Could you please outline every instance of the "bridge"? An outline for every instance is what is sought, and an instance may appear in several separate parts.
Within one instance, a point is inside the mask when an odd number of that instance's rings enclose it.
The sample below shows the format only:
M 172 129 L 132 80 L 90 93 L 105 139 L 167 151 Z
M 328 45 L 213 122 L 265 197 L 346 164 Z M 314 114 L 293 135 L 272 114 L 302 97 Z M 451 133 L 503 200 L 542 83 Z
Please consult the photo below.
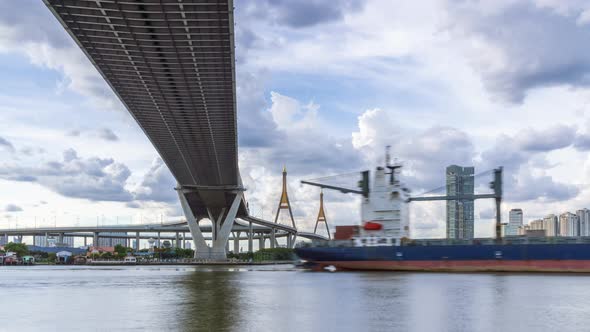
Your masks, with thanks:
M 140 1 L 122 0 L 43 0 L 47 6 L 87 56 L 143 130 L 178 182 L 177 191 L 195 247 L 197 258 L 222 259 L 226 257 L 226 246 L 236 217 L 250 218 L 238 165 L 237 125 L 233 5 L 233 0 L 144 0 Z M 208 245 L 198 223 L 203 218 L 210 219 L 213 224 L 211 239 L 212 245 Z M 293 227 L 284 231 L 297 235 L 297 230 Z M 289 236 L 289 246 L 294 245 L 294 237 Z
M 186 221 L 153 224 L 113 225 L 87 226 L 44 227 L 5 229 L 0 229 L 0 236 L 15 236 L 19 237 L 28 236 L 33 236 L 33 245 L 48 246 L 47 239 L 51 236 L 57 236 L 59 243 L 63 243 L 63 237 L 78 237 L 84 239 L 84 245 L 88 245 L 87 238 L 92 239 L 92 245 L 97 246 L 100 238 L 114 238 L 131 240 L 135 239 L 135 251 L 140 249 L 139 243 L 140 239 L 155 239 L 159 245 L 161 240 L 170 240 L 178 247 L 185 248 L 186 241 L 194 241 L 193 237 L 185 235 L 190 232 Z M 258 239 L 258 249 L 264 249 L 268 239 L 272 248 L 273 238 L 289 237 L 291 234 L 289 229 L 280 224 L 262 225 L 236 220 L 231 230 L 231 236 L 226 244 L 226 251 L 230 241 L 234 240 L 234 253 L 239 252 L 239 241 L 247 241 L 247 252 L 253 252 L 253 241 Z M 205 236 L 205 240 L 212 240 L 213 225 L 199 225 L 201 233 L 210 234 Z M 313 233 L 299 232 L 298 236 L 310 239 L 320 239 L 324 237 Z M 44 236 L 47 243 L 35 243 L 35 236 Z M 127 246 L 131 247 L 128 240 Z M 273 231 L 277 234 L 272 235 Z

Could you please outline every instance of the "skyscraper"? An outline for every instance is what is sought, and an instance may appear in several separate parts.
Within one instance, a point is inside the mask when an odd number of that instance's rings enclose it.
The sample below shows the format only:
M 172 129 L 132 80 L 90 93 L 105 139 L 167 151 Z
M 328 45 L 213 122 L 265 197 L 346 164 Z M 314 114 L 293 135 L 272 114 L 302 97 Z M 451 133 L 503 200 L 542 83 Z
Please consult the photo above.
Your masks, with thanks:
M 543 218 L 543 228 L 546 232 L 546 236 L 550 237 L 557 236 L 560 234 L 559 229 L 559 221 L 558 216 L 557 216 L 553 214 L 549 214 Z
M 576 215 L 578 216 L 579 224 L 580 236 L 590 236 L 590 210 L 586 208 L 576 211 Z
M 508 227 L 506 233 L 506 235 L 519 235 L 518 232 L 519 226 L 520 228 L 523 224 L 523 213 L 522 209 L 511 209 L 509 213 L 509 220 Z
M 578 216 L 569 212 L 565 212 L 559 216 L 559 224 L 560 236 L 579 236 L 579 225 Z
M 460 200 L 447 201 L 446 205 L 447 215 L 447 238 L 452 239 L 473 239 L 474 235 L 474 203 L 473 199 L 458 199 Z M 446 168 L 446 190 L 448 196 L 463 195 L 474 195 L 474 167 L 463 167 L 455 165 L 451 165 Z

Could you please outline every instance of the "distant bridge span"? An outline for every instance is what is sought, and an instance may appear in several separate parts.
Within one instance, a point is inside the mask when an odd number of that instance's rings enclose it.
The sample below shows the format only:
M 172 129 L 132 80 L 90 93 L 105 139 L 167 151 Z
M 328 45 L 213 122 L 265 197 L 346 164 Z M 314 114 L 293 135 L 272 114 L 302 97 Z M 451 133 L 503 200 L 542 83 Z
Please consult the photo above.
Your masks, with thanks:
M 235 217 L 248 217 L 238 163 L 233 4 L 233 0 L 43 0 L 51 11 L 88 57 L 143 130 L 178 182 L 178 195 L 200 258 L 226 258 L 225 248 Z M 212 245 L 208 246 L 198 226 L 198 220 L 209 217 L 213 222 Z M 297 230 L 284 230 L 291 233 Z

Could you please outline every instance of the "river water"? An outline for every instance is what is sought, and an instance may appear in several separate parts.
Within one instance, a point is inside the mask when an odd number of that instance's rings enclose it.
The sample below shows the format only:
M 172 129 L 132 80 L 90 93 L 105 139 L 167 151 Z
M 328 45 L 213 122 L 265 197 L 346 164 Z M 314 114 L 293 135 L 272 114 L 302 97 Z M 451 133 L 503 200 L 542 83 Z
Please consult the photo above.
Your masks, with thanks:
M 513 331 L 590 331 L 590 275 L 401 273 L 330 272 L 320 273 L 301 271 L 286 265 L 255 267 L 190 267 L 180 266 L 78 267 L 44 266 L 22 267 L 0 267 L 0 305 L 1 311 L 0 331 Z

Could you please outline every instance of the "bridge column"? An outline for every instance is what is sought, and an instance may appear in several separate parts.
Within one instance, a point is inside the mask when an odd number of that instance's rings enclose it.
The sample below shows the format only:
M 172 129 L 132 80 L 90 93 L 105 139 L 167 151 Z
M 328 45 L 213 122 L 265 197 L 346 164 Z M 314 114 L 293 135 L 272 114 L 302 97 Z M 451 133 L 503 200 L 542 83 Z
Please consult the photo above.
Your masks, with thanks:
M 251 253 L 253 252 L 253 232 L 252 223 L 253 222 L 249 221 L 248 242 L 248 252 Z
M 175 246 L 176 248 L 180 248 L 179 237 L 179 232 L 176 232 L 175 237 Z
M 297 236 L 297 234 L 288 234 L 288 239 L 289 243 L 288 244 L 288 248 L 292 248 L 291 249 L 295 247 Z
M 157 234 L 157 247 L 160 248 L 161 248 L 161 234 L 159 231 Z
M 63 243 L 64 239 L 64 235 L 63 233 L 59 233 L 58 239 L 58 243 L 61 244 Z
M 45 247 L 48 247 L 49 245 L 49 235 L 47 231 L 45 234 Z
M 231 206 L 229 209 L 222 208 L 217 218 L 208 211 L 213 224 L 212 228 L 218 230 L 213 238 L 211 248 L 207 243 L 200 229 L 196 219 L 191 209 L 185 196 L 185 190 L 178 190 L 179 197 L 195 246 L 195 258 L 208 259 L 218 259 L 222 260 L 226 259 L 228 239 L 235 221 L 235 218 L 243 198 L 243 190 L 237 190 Z
M 235 232 L 234 243 L 234 254 L 235 254 L 239 253 L 239 249 L 240 239 L 241 232 Z
M 264 249 L 265 245 L 265 241 L 264 234 L 262 233 L 260 233 L 259 242 L 259 250 L 260 250 Z
M 98 247 L 99 245 L 99 232 L 94 232 L 93 239 L 93 245 L 94 247 Z
M 186 233 L 183 232 L 182 235 L 182 248 L 185 249 L 186 249 Z
M 33 235 L 33 239 L 32 243 L 33 241 L 33 246 L 36 246 L 36 237 L 37 236 Z
M 84 241 L 84 245 L 86 248 L 87 244 L 87 236 L 83 236 Z
M 138 232 L 136 232 L 135 250 L 137 253 L 140 249 L 140 233 Z
M 270 239 L 271 243 L 270 244 L 270 248 L 275 248 L 276 240 L 275 231 L 274 227 L 271 231 L 270 235 Z

